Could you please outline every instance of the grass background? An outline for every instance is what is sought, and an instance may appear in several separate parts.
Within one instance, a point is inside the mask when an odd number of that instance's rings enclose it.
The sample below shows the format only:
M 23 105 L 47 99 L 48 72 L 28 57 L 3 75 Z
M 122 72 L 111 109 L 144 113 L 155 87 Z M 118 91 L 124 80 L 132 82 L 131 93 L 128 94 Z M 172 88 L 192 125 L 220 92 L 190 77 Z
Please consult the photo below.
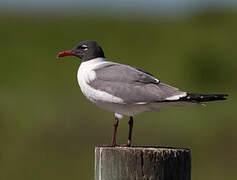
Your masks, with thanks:
M 237 13 L 221 13 L 204 13 L 193 17 L 172 19 L 160 18 L 118 18 L 111 16 L 97 16 L 48 17 L 5 15 L 0 16 L 0 122 L 0 179 L 11 180 L 16 179 L 23 180 L 64 180 L 93 179 L 94 157 L 94 145 L 105 144 L 111 141 L 113 126 L 113 114 L 100 109 L 93 105 L 83 96 L 77 83 L 76 74 L 81 61 L 73 57 L 64 58 L 60 60 L 56 59 L 57 52 L 71 48 L 81 41 L 89 39 L 95 40 L 104 48 L 106 59 L 138 67 L 154 74 L 161 81 L 187 91 L 207 93 L 230 93 L 229 101 L 209 103 L 207 107 L 182 107 L 165 109 L 159 113 L 145 113 L 135 117 L 134 145 L 154 145 L 184 147 L 192 149 L 192 179 L 197 180 L 221 179 L 236 180 L 237 142 L 236 122 L 237 90 L 236 78 L 237 72 L 237 52 L 236 48 L 237 40 Z M 128 129 L 127 124 L 128 118 L 124 118 L 120 123 L 118 135 L 118 141 L 124 143 L 127 138 Z

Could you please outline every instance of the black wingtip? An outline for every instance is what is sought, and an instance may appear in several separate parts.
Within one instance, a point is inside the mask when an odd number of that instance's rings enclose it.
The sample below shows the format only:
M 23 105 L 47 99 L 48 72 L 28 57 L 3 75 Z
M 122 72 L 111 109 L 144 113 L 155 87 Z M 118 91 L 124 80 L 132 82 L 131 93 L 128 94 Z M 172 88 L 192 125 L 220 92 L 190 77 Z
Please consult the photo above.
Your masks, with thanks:
M 226 97 L 230 95 L 226 94 L 204 94 L 192 93 L 188 93 L 186 97 L 183 97 L 183 100 L 188 101 L 194 101 L 201 102 L 212 101 L 225 100 L 228 98 Z

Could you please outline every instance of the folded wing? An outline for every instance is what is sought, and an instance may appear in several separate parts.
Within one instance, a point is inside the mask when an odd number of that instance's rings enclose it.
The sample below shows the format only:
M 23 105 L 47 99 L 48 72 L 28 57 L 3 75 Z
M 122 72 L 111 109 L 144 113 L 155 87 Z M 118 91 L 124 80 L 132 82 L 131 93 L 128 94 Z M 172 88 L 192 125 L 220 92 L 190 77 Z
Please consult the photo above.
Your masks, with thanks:
M 186 96 L 186 93 L 178 90 L 178 89 L 168 85 L 162 83 L 157 79 L 150 74 L 142 70 L 128 66 L 116 63 L 109 62 L 102 65 L 95 69 L 94 69 L 96 77 L 94 80 L 89 83 L 89 85 L 98 90 L 106 92 L 112 95 L 120 98 L 124 100 L 124 103 L 129 104 L 140 104 L 156 102 L 169 101 L 177 100 L 182 97 Z

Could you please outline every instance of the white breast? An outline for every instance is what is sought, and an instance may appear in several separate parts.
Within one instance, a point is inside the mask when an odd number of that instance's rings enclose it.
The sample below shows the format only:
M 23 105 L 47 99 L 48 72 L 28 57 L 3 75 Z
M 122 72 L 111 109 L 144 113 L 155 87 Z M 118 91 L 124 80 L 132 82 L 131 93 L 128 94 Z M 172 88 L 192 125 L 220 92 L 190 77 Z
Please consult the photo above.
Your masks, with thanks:
M 123 103 L 123 100 L 121 98 L 117 97 L 114 96 L 103 91 L 97 90 L 91 87 L 89 84 L 91 81 L 96 80 L 96 74 L 94 70 L 95 69 L 100 65 L 106 63 L 107 63 L 104 58 L 96 58 L 92 60 L 91 60 L 81 63 L 80 68 L 79 66 L 77 77 L 79 85 L 84 95 L 91 101 L 97 104 L 104 103 L 102 102 L 111 103 L 119 103 L 119 104 Z

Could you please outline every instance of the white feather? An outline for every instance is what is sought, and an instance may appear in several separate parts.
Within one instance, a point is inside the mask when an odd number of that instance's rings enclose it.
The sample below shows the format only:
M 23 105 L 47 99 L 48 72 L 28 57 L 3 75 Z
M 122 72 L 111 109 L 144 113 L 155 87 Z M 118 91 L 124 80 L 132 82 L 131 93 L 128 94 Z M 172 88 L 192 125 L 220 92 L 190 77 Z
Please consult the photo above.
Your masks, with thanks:
M 92 70 L 89 72 L 88 73 L 85 77 L 86 84 L 87 83 L 89 83 L 96 79 L 96 75 L 95 71 Z
M 115 113 L 115 117 L 119 119 L 122 119 L 123 117 L 123 115 L 118 113 Z
M 99 65 L 104 64 L 102 63 L 107 63 L 104 58 L 95 58 L 95 59 L 81 63 L 80 68 L 79 66 L 77 77 L 79 85 L 84 95 L 91 101 L 97 104 L 98 103 L 102 102 L 111 103 L 119 103 L 119 104 L 123 103 L 123 100 L 120 98 L 112 95 L 103 91 L 97 90 L 93 88 L 89 85 L 89 82 L 96 79 L 96 74 L 94 70 Z
M 177 100 L 181 98 L 182 97 L 186 96 L 188 94 L 185 92 L 182 93 L 177 95 L 171 96 L 165 99 L 168 100 Z
M 138 104 L 142 105 L 147 104 L 147 102 L 138 102 L 134 104 L 137 104 L 140 105 Z

